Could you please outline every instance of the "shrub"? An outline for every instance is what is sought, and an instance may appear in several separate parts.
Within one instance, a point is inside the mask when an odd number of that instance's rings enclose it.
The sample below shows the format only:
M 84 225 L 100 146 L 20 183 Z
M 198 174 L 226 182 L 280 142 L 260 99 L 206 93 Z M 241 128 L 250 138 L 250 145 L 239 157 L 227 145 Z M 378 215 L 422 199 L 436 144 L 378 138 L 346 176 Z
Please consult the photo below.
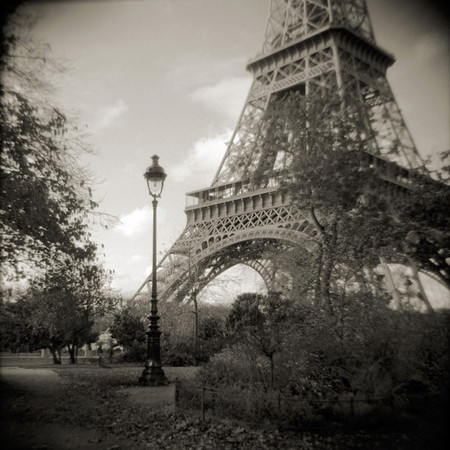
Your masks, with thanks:
M 194 382 L 185 387 L 184 402 L 198 409 L 202 387 L 206 388 L 205 406 L 219 415 L 252 421 L 271 420 L 277 419 L 292 425 L 324 419 L 335 419 L 388 420 L 393 412 L 408 411 L 415 414 L 432 399 L 444 398 L 448 391 L 448 368 L 449 364 L 448 343 L 448 315 L 439 313 L 432 315 L 415 312 L 384 310 L 375 318 L 355 315 L 354 321 L 345 323 L 345 336 L 341 333 L 342 325 L 318 312 L 304 319 L 301 325 L 290 324 L 282 350 L 278 354 L 275 366 L 275 382 L 272 390 L 270 380 L 270 365 L 267 358 L 257 353 L 252 346 L 243 340 L 213 356 L 200 370 Z
M 270 368 L 267 358 L 256 355 L 249 348 L 244 345 L 236 344 L 211 357 L 210 361 L 202 367 L 198 375 L 199 379 L 201 383 L 215 387 L 221 385 L 242 385 L 256 385 L 260 388 L 267 390 L 270 384 Z
M 166 365 L 179 367 L 180 366 L 189 366 L 196 365 L 196 361 L 194 356 L 187 344 L 179 343 L 174 345 L 167 344 L 164 349 L 162 356 L 163 364 Z
M 147 352 L 147 345 L 144 343 L 137 341 L 139 340 L 134 340 L 130 348 L 125 350 L 123 359 L 127 362 L 143 362 L 146 360 Z

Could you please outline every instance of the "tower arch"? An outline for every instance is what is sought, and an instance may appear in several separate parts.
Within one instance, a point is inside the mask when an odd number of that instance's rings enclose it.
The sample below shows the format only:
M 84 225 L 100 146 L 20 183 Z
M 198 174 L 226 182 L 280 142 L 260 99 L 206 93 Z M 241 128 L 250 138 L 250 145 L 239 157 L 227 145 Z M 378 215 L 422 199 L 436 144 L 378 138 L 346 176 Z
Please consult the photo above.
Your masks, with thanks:
M 178 270 L 174 271 L 169 275 L 162 265 L 158 279 L 158 288 L 160 292 L 159 296 L 162 301 L 188 301 L 189 292 L 193 289 L 198 293 L 216 278 L 227 270 L 239 264 L 243 264 L 255 270 L 262 278 L 268 290 L 279 290 L 283 288 L 277 278 L 277 270 L 271 258 L 272 252 L 276 250 L 286 250 L 302 243 L 307 252 L 314 252 L 314 244 L 308 236 L 302 235 L 300 240 L 298 235 L 288 235 L 289 239 L 280 233 L 274 238 L 274 230 L 266 230 L 266 232 L 250 237 L 246 234 L 241 236 L 220 241 L 220 246 L 206 249 L 197 254 L 189 255 L 178 255 L 179 265 L 172 262 L 168 265 L 169 270 L 177 266 Z

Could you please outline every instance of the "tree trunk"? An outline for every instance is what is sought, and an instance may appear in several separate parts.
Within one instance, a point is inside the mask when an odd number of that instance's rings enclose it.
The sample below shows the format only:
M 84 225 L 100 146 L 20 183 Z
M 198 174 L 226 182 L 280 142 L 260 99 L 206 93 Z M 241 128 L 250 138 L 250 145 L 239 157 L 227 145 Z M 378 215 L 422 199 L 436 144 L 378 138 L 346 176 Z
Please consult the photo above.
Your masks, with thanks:
M 315 209 L 311 205 L 309 212 L 309 217 L 313 225 L 321 238 L 319 253 L 317 261 L 318 261 L 316 285 L 316 293 L 315 306 L 321 304 L 331 311 L 332 310 L 331 297 L 331 278 L 334 265 L 336 242 L 337 244 L 337 220 L 334 220 L 329 226 L 331 232 L 327 232 L 325 227 L 319 221 L 316 215 Z
M 68 344 L 67 346 L 69 353 L 70 359 L 70 363 L 72 364 L 76 364 L 76 355 L 75 353 L 76 349 L 76 345 L 74 344 L 72 344 L 72 346 Z
M 51 347 L 49 347 L 49 349 L 52 355 L 54 365 L 55 364 L 61 364 L 61 355 L 57 348 Z
M 272 391 L 274 387 L 274 355 L 273 353 L 269 356 L 270 362 L 270 387 Z
M 316 268 L 315 275 L 314 294 L 315 292 L 314 305 L 316 308 L 320 303 L 321 294 L 320 283 L 322 275 L 323 261 L 323 245 L 321 242 L 319 245 L 318 251 L 315 262 Z
M 320 283 L 321 291 L 321 300 L 326 308 L 332 311 L 331 293 L 331 279 L 334 266 L 336 245 L 337 241 L 337 223 L 333 222 L 331 226 L 331 235 L 324 235 L 323 250 L 323 266 Z

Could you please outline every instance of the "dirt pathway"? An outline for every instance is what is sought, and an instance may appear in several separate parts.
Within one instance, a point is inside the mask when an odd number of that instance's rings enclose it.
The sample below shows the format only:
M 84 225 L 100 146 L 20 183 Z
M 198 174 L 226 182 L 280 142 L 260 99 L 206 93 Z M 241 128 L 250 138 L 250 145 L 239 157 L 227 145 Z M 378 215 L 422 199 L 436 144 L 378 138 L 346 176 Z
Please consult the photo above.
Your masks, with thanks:
M 1 414 L 0 418 L 1 444 L 2 449 L 53 449 L 57 450 L 76 449 L 116 449 L 129 447 L 126 441 L 119 442 L 114 436 L 105 436 L 102 431 L 94 428 L 74 426 L 64 422 L 64 417 L 69 413 L 68 406 L 63 402 L 65 390 L 70 389 L 68 382 L 60 377 L 50 369 L 34 368 L 0 367 L 1 391 Z M 76 414 L 76 408 L 73 408 L 73 414 Z

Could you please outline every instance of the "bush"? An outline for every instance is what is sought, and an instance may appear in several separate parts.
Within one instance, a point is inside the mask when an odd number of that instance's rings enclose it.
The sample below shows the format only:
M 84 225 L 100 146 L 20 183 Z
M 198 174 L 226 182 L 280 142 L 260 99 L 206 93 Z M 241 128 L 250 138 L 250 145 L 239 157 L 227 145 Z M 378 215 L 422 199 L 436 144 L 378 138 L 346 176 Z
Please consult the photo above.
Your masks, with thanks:
M 244 345 L 237 344 L 223 350 L 219 353 L 211 357 L 209 362 L 202 367 L 198 375 L 200 381 L 204 384 L 216 387 L 222 385 L 256 385 L 260 389 L 267 391 L 270 385 L 270 369 L 268 359 L 257 355 Z
M 255 423 L 270 421 L 275 422 L 282 422 L 288 425 L 309 422 L 317 419 L 317 415 L 308 403 L 285 395 L 282 392 L 270 389 L 270 368 L 267 358 L 254 356 L 245 346 L 235 345 L 212 357 L 209 362 L 202 367 L 194 379 L 181 382 L 179 390 L 179 407 L 189 409 L 201 409 L 203 391 L 204 409 L 215 415 Z
M 166 346 L 162 355 L 163 364 L 166 365 L 178 367 L 183 366 L 189 366 L 196 365 L 196 360 L 189 347 L 186 344 L 180 343 L 173 346 L 169 345 Z
M 130 348 L 125 350 L 123 358 L 125 362 L 145 362 L 147 355 L 147 345 L 144 343 L 137 341 L 139 340 L 134 340 Z
M 275 377 L 274 390 L 270 384 L 270 364 L 268 358 L 261 356 L 250 345 L 238 342 L 215 355 L 201 368 L 194 383 L 182 387 L 181 394 L 186 404 L 198 409 L 202 387 L 206 388 L 205 406 L 219 415 L 257 422 L 263 420 L 280 420 L 289 425 L 294 425 L 328 419 L 373 421 L 388 420 L 393 413 L 408 412 L 415 414 L 433 398 L 444 398 L 448 391 L 448 368 L 449 363 L 448 346 L 448 319 L 446 314 L 429 315 L 415 312 L 384 310 L 375 318 L 355 315 L 353 322 L 347 321 L 343 340 L 341 325 L 319 312 L 305 318 L 300 326 L 288 322 L 289 331 L 275 362 Z

